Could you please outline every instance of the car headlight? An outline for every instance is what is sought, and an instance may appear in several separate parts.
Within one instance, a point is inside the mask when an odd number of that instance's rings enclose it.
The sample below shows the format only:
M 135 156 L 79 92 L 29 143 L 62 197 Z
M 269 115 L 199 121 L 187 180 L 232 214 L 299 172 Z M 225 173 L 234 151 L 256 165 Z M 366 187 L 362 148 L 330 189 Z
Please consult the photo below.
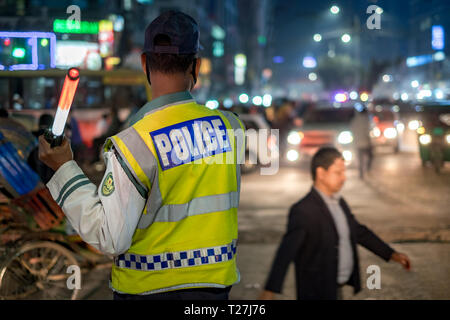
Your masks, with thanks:
M 351 144 L 349 143 L 353 142 L 353 136 L 351 132 L 349 131 L 342 131 L 338 136 L 338 143 L 343 144 Z
M 416 120 L 411 120 L 410 122 L 409 120 L 408 127 L 409 129 L 414 131 L 418 129 L 419 128 L 421 124 L 420 121 Z
M 373 128 L 372 132 L 374 137 L 378 138 L 379 136 L 380 138 L 381 133 L 380 129 L 378 127 L 374 127 L 376 128 Z
M 449 145 L 450 143 L 450 134 L 446 135 L 446 140 Z
M 350 162 L 352 160 L 353 156 L 352 152 L 348 150 L 344 150 L 346 151 L 343 151 L 342 155 L 343 155 L 345 161 Z
M 287 159 L 290 161 L 296 161 L 299 157 L 299 155 L 297 151 L 295 150 L 289 150 L 286 155 Z
M 291 131 L 288 136 L 287 139 L 288 143 L 293 145 L 297 145 L 301 143 L 302 137 L 300 133 L 295 131 Z
M 396 129 L 392 128 L 387 128 L 385 129 L 383 134 L 385 138 L 389 139 L 393 139 L 397 137 L 397 133 Z
M 432 139 L 431 135 L 427 134 L 426 134 L 419 136 L 419 141 L 422 145 L 426 145 L 430 143 L 431 143 Z

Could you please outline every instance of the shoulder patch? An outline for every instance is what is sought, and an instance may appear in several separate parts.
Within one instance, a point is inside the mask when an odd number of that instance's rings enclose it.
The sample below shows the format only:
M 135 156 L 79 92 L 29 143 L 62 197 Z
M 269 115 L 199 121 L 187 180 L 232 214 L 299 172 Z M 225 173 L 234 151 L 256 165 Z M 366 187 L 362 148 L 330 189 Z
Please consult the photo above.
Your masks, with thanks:
M 112 173 L 108 173 L 102 185 L 101 191 L 103 196 L 107 196 L 111 195 L 114 192 L 115 188 Z

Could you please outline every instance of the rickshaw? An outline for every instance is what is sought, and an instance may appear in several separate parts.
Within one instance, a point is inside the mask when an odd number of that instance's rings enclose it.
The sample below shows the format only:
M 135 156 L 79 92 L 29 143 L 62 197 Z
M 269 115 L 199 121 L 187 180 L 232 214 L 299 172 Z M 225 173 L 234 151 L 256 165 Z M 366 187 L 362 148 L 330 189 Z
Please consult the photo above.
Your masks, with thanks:
M 437 173 L 439 173 L 446 161 L 450 161 L 450 103 L 443 103 L 430 103 L 417 106 L 417 109 L 420 113 L 420 120 L 421 126 L 417 129 L 419 145 L 419 152 L 424 168 L 429 161 Z
M 26 162 L 30 149 L 36 146 L 36 141 L 20 128 L 19 124 L 11 120 L 7 126 L 3 118 L 3 126 L 0 126 L 0 300 L 7 299 L 31 299 L 35 300 L 46 299 L 79 299 L 80 288 L 68 285 L 74 267 L 84 271 L 88 270 L 97 266 L 101 263 L 110 263 L 109 259 L 85 243 L 75 234 L 67 234 L 64 215 L 61 209 L 53 199 L 48 190 L 37 175 Z

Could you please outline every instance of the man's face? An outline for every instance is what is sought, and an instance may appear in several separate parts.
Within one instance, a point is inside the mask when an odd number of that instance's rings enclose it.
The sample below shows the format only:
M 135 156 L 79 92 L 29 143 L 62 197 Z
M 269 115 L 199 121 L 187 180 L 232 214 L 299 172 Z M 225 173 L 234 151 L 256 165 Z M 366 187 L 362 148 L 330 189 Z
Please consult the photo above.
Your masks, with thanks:
M 346 180 L 346 169 L 344 160 L 341 158 L 337 158 L 330 167 L 326 170 L 323 168 L 318 168 L 318 178 L 320 179 L 321 183 L 325 185 L 332 193 L 336 193 L 340 191 L 344 184 Z

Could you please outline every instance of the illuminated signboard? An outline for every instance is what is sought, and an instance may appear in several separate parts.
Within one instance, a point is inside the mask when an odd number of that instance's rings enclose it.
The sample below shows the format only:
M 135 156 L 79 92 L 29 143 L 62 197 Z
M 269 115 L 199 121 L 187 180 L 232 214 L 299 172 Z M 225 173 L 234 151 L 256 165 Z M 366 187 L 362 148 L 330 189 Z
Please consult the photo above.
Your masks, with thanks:
M 38 32 L 0 32 L 0 70 L 31 70 L 44 69 L 48 66 L 51 68 L 55 68 L 56 37 L 54 33 Z M 44 60 L 46 56 L 48 60 Z
M 444 48 L 444 29 L 442 26 L 436 25 L 437 26 L 432 26 L 432 49 L 437 50 L 443 50 Z
M 53 23 L 53 31 L 57 33 L 66 33 L 89 34 L 97 34 L 99 31 L 99 22 L 93 22 L 85 21 L 77 22 L 74 20 L 55 19 Z

